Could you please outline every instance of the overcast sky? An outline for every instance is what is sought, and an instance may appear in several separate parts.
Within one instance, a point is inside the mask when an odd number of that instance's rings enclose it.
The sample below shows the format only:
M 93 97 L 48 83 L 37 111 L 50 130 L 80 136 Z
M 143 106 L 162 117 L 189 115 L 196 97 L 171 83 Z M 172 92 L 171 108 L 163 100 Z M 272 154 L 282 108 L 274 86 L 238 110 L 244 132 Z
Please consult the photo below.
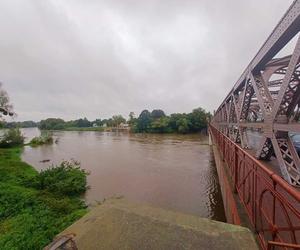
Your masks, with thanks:
M 38 120 L 49 117 L 60 117 L 67 119 L 86 117 L 90 119 L 110 117 L 115 114 L 122 114 L 127 118 L 130 111 L 134 111 L 137 115 L 144 109 L 160 108 L 169 114 L 175 112 L 190 112 L 193 108 L 202 107 L 210 111 L 216 109 L 292 2 L 292 0 L 253 0 L 249 1 L 233 0 L 173 0 L 135 0 L 104 1 L 86 0 L 0 0 L 0 81 L 4 83 L 4 88 L 8 91 L 19 120 Z

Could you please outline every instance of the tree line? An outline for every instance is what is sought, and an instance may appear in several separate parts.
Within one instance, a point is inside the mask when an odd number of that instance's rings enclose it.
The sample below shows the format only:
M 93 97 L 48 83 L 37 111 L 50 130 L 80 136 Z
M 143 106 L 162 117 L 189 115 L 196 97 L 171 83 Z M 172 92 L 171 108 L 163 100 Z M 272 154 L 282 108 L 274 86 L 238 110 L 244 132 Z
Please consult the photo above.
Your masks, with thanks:
M 33 121 L 29 121 L 15 122 L 7 122 L 3 121 L 2 124 L 0 121 L 0 127 L 5 128 L 24 128 L 37 127 L 38 125 L 38 123 Z
M 139 133 L 143 132 L 152 133 L 192 133 L 199 132 L 207 129 L 207 124 L 211 116 L 212 115 L 201 108 L 197 108 L 190 113 L 174 113 L 168 116 L 163 110 L 156 109 L 151 112 L 147 110 L 142 111 L 138 118 L 134 118 L 131 114 L 129 121 L 133 132 L 137 132 Z
M 70 128 L 88 128 L 94 126 L 101 127 L 105 125 L 105 126 L 110 127 L 116 127 L 120 126 L 121 123 L 126 123 L 126 119 L 124 118 L 120 115 L 115 115 L 111 118 L 107 119 L 100 120 L 102 119 L 95 119 L 97 120 L 90 121 L 86 118 L 81 118 L 76 120 L 64 121 L 63 119 L 59 118 L 48 118 L 39 122 L 38 126 L 40 129 L 51 130 L 62 130 Z
M 96 119 L 91 121 L 86 118 L 82 118 L 75 120 L 66 121 L 60 118 L 49 118 L 42 120 L 39 122 L 30 121 L 18 122 L 3 122 L 3 128 L 28 127 L 38 127 L 43 130 L 63 130 L 73 128 L 75 128 L 104 127 L 119 127 L 121 123 L 128 124 L 132 132 L 139 133 L 195 133 L 206 129 L 208 121 L 212 115 L 201 108 L 197 108 L 189 113 L 174 113 L 170 115 L 166 115 L 164 111 L 160 109 L 155 109 L 151 111 L 143 110 L 137 118 L 134 113 L 130 112 L 128 121 L 122 115 L 115 115 L 107 119 Z

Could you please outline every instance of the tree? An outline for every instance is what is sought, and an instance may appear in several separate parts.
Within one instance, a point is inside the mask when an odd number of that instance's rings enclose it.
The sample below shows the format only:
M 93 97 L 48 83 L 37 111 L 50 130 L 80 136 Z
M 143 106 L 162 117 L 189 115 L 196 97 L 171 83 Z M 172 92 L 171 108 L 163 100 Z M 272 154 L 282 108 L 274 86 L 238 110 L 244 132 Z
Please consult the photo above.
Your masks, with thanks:
M 137 132 L 147 132 L 149 130 L 151 122 L 151 115 L 149 111 L 147 110 L 143 110 L 139 116 L 137 120 L 136 128 Z
M 102 127 L 104 125 L 108 126 L 108 119 L 103 119 L 102 122 Z
M 112 118 L 112 122 L 114 127 L 120 127 L 118 126 L 122 123 L 125 123 L 126 121 L 126 119 L 121 116 L 123 115 L 114 115 Z
M 19 128 L 12 128 L 8 130 L 0 137 L 0 148 L 4 148 L 11 147 L 19 146 L 23 145 L 24 141 L 24 137 L 21 132 Z
M 135 113 L 134 112 L 130 112 L 129 115 L 129 120 L 131 120 L 135 119 Z
M 156 119 L 151 122 L 151 130 L 152 132 L 161 133 L 167 133 L 172 131 L 172 130 L 169 125 L 170 119 L 169 117 L 161 117 L 157 119 Z
M 112 118 L 108 118 L 110 119 L 105 119 L 103 120 L 103 124 L 106 124 L 108 128 L 109 127 L 113 127 L 113 122 Z
M 134 112 L 130 112 L 129 114 L 129 118 L 128 123 L 129 124 L 131 128 L 135 126 L 137 121 L 137 118 L 135 118 L 135 113 Z
M 156 119 L 163 117 L 164 117 L 166 116 L 163 110 L 159 109 L 154 109 L 151 113 L 151 118 Z
M 97 119 L 93 121 L 92 124 L 95 124 L 100 127 L 101 126 L 104 124 L 102 123 L 101 119 Z
M 0 118 L 2 117 L 2 113 L 4 115 L 8 115 L 12 116 L 13 114 L 13 107 L 11 103 L 10 102 L 8 94 L 2 87 L 2 83 L 0 81 Z
M 3 127 L 6 128 L 24 128 L 37 127 L 37 123 L 33 121 L 25 121 L 21 122 L 4 122 Z
M 170 120 L 169 124 L 170 128 L 174 131 L 177 131 L 178 130 L 178 126 L 177 121 L 182 118 L 187 116 L 185 115 L 187 114 L 175 113 L 170 115 Z
M 91 127 L 92 123 L 85 117 L 84 119 L 79 119 L 74 121 L 74 126 L 77 127 Z
M 177 128 L 177 130 L 179 133 L 183 133 L 184 134 L 189 132 L 190 126 L 189 122 L 187 118 L 182 117 L 178 120 L 177 120 L 176 124 Z
M 204 109 L 200 108 L 198 108 L 191 111 L 193 112 L 188 114 L 188 118 L 191 124 L 191 126 L 190 127 L 192 132 L 197 132 L 202 130 L 202 129 L 207 127 L 207 115 Z
M 41 120 L 39 126 L 40 129 L 49 130 L 61 130 L 65 128 L 66 124 L 64 120 L 59 118 L 48 118 L 45 120 Z

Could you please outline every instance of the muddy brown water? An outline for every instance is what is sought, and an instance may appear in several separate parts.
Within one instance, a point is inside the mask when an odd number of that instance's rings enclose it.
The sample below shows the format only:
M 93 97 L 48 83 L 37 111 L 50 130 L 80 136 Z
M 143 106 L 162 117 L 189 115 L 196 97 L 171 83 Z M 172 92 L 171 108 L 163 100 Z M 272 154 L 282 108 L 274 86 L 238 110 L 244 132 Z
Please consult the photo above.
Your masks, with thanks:
M 35 147 L 25 146 L 22 156 L 23 160 L 35 167 L 39 171 L 64 160 L 74 159 L 80 162 L 82 167 L 89 171 L 88 182 L 90 188 L 85 195 L 85 200 L 89 204 L 114 196 L 123 196 L 129 200 L 148 203 L 159 207 L 196 215 L 221 221 L 225 221 L 222 198 L 212 152 L 207 143 L 207 137 L 198 135 L 170 135 L 136 134 L 105 132 L 95 132 L 91 131 L 85 132 L 57 131 L 52 133 L 57 143 Z M 39 130 L 35 128 L 22 129 L 27 141 L 34 136 L 39 135 Z

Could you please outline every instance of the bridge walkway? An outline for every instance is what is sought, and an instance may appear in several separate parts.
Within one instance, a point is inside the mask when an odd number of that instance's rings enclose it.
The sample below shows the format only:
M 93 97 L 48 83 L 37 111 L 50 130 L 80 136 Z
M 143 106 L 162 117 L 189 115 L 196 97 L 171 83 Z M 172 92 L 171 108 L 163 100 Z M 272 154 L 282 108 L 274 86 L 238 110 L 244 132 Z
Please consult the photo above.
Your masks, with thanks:
M 299 190 L 288 183 L 274 171 L 274 161 L 267 163 L 257 160 L 253 155 L 253 151 L 242 149 L 241 146 L 235 143 L 212 125 L 210 125 L 210 132 L 213 143 L 218 150 L 222 163 L 217 166 L 221 187 L 223 182 L 229 182 L 233 185 L 223 185 L 222 193 L 225 206 L 226 215 L 230 215 L 234 224 L 241 224 L 239 212 L 236 206 L 237 201 L 232 198 L 231 192 L 237 193 L 240 203 L 243 207 L 250 221 L 253 230 L 257 235 L 263 249 L 272 249 L 272 244 L 286 244 L 291 248 L 300 249 L 299 241 L 300 239 L 300 194 Z

